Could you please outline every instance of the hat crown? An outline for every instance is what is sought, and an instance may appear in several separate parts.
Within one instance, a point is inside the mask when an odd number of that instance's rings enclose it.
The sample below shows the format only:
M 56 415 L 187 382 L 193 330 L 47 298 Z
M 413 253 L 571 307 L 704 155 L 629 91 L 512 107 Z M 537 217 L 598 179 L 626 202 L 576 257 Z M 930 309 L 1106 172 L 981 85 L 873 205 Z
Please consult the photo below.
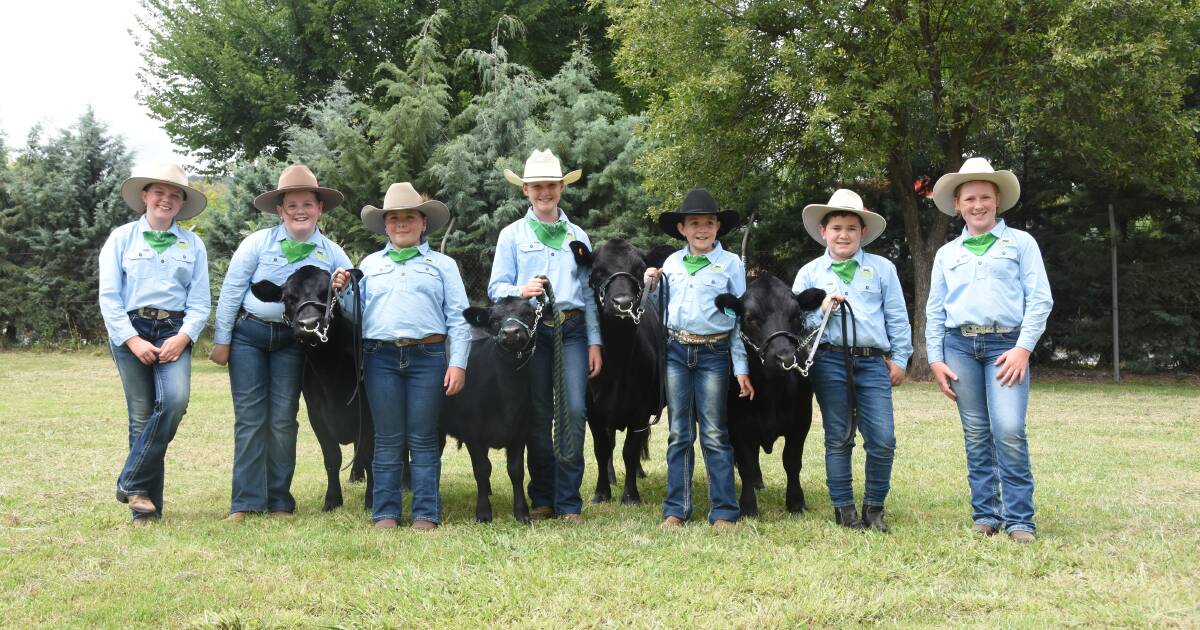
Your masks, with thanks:
M 712 213 L 716 213 L 720 210 L 714 197 L 706 189 L 700 188 L 692 188 L 686 195 L 681 206 L 681 212 L 688 213 L 695 213 L 698 211 L 708 211 Z
M 562 169 L 560 160 L 548 149 L 544 150 L 534 150 L 525 163 L 523 178 L 526 179 L 544 177 L 562 178 Z
M 990 163 L 986 158 L 980 157 L 973 157 L 966 160 L 962 165 L 957 173 L 964 174 L 974 174 L 995 173 L 995 171 Z
M 856 193 L 848 189 L 838 189 L 832 195 L 827 205 L 849 210 L 860 211 L 865 209 L 864 204 L 860 196 Z
M 382 208 L 383 210 L 412 208 L 421 205 L 424 201 L 421 196 L 409 182 L 391 183 L 385 195 Z
M 168 181 L 176 184 L 181 187 L 187 187 L 189 183 L 188 178 L 183 169 L 179 165 L 172 163 L 164 162 L 153 165 L 134 175 L 136 177 Z
M 279 177 L 278 182 L 277 189 L 294 188 L 318 188 L 319 186 L 317 178 L 307 166 L 302 164 L 295 164 L 289 166 L 283 170 Z

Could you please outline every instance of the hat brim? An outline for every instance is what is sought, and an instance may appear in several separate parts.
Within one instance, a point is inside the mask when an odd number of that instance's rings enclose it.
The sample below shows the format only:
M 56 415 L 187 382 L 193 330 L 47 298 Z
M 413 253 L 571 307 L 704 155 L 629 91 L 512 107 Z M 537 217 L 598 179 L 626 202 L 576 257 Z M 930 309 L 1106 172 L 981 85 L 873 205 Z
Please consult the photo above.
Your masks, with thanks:
M 678 224 L 682 222 L 687 215 L 716 215 L 720 224 L 717 235 L 718 239 L 741 225 L 740 215 L 736 211 L 730 210 L 716 211 L 705 209 L 703 210 L 675 211 L 663 212 L 658 219 L 659 226 L 665 234 L 679 240 L 688 240 L 678 229 Z
M 863 248 L 881 236 L 886 228 L 886 220 L 880 215 L 869 210 L 819 204 L 809 204 L 803 209 L 802 220 L 805 230 L 815 241 L 824 246 L 829 246 L 820 233 L 820 224 L 822 219 L 831 212 L 848 212 L 859 216 L 864 221 L 864 234 L 859 247 Z
M 580 179 L 582 175 L 582 169 L 574 170 L 561 177 L 538 177 L 522 178 L 509 169 L 504 169 L 504 177 L 511 183 L 517 186 L 522 186 L 528 183 L 561 181 L 564 185 L 572 184 Z
M 280 202 L 283 195 L 289 192 L 313 192 L 323 204 L 323 211 L 327 212 L 341 205 L 344 200 L 344 195 L 335 189 L 307 186 L 296 186 L 277 189 L 261 194 L 255 198 L 253 204 L 255 208 L 264 213 L 271 214 L 277 214 L 277 206 Z
M 145 213 L 146 207 L 141 195 L 143 189 L 150 184 L 160 183 L 179 188 L 185 191 L 186 195 L 183 206 L 174 219 L 179 222 L 193 218 L 199 214 L 207 207 L 207 197 L 197 189 L 168 180 L 148 177 L 131 177 L 122 182 L 121 195 L 127 206 L 139 214 Z
M 444 203 L 436 200 L 430 200 L 416 206 L 406 207 L 379 208 L 370 205 L 364 206 L 361 212 L 361 220 L 366 227 L 375 233 L 386 234 L 385 221 L 387 212 L 401 210 L 413 210 L 421 212 L 426 218 L 426 224 L 425 235 L 431 234 L 445 227 L 450 219 L 450 211 Z
M 955 190 L 962 184 L 972 181 L 988 181 L 996 185 L 999 191 L 1000 202 L 997 207 L 997 214 L 1001 214 L 1016 205 L 1020 195 L 1020 183 L 1013 172 L 1005 170 L 989 173 L 951 173 L 944 175 L 935 183 L 932 194 L 933 201 L 939 210 L 948 215 L 953 217 L 958 215 L 954 205 Z

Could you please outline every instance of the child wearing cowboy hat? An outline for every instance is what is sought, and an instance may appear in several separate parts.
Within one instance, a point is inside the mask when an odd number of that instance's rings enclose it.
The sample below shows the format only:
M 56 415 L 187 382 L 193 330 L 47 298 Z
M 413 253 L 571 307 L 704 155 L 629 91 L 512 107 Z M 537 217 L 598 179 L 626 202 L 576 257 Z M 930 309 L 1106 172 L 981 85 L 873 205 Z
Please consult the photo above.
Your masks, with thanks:
M 945 214 L 962 217 L 965 223 L 962 234 L 939 249 L 934 260 L 927 306 L 926 342 L 930 367 L 942 392 L 957 404 L 963 428 L 975 534 L 989 536 L 1003 527 L 1014 542 L 1027 543 L 1035 539 L 1033 492 L 1034 488 L 1025 427 L 1030 380 L 1027 370 L 1030 355 L 1044 330 L 1053 302 L 1050 287 L 1038 245 L 1029 233 L 1007 226 L 998 215 L 1013 207 L 1019 198 L 1020 184 L 1011 171 L 995 171 L 984 157 L 966 159 L 959 172 L 946 174 L 935 183 L 933 197 L 936 207 Z
M 184 415 L 190 397 L 191 349 L 208 319 L 211 303 L 205 245 L 194 233 L 179 226 L 178 221 L 193 218 L 206 208 L 206 196 L 190 185 L 181 166 L 163 163 L 124 181 L 120 192 L 127 205 L 142 217 L 112 230 L 99 255 L 99 306 L 109 335 L 110 349 L 121 379 L 127 403 L 129 452 L 117 481 L 117 499 L 130 505 L 135 525 L 151 524 L 163 514 L 164 455 Z
M 880 236 L 887 225 L 883 217 L 865 208 L 860 197 L 851 190 L 838 189 L 827 204 L 809 204 L 801 215 L 807 233 L 826 248 L 825 253 L 798 270 L 793 286 L 794 294 L 816 286 L 828 293 L 821 312 L 826 313 L 837 304 L 848 304 L 853 316 L 844 321 L 846 308 L 840 308 L 831 315 L 814 357 L 812 384 L 821 410 L 825 434 L 827 482 L 835 512 L 835 522 L 846 527 L 889 531 L 883 519 L 884 503 L 889 491 L 895 440 L 891 389 L 904 381 L 907 362 L 912 353 L 911 334 L 904 297 L 894 265 L 884 257 L 866 253 L 862 248 Z M 863 512 L 861 520 L 854 506 L 851 465 L 855 417 L 866 451 Z
M 564 186 L 580 179 L 580 169 L 563 174 L 559 159 L 549 150 L 535 150 L 526 161 L 522 177 L 505 168 L 504 178 L 521 188 L 530 205 L 524 216 L 502 229 L 498 238 L 488 288 L 489 298 L 494 301 L 513 295 L 532 300 L 544 294 L 547 277 L 563 320 L 561 324 L 563 381 L 569 436 L 564 442 L 578 445 L 574 452 L 564 453 L 562 462 L 555 454 L 552 439 L 554 364 L 554 320 L 543 317 L 537 328 L 538 348 L 530 362 L 534 415 L 527 444 L 530 479 L 528 487 L 532 518 L 547 518 L 556 514 L 570 523 L 583 522 L 580 490 L 584 469 L 582 446 L 585 432 L 587 379 L 598 375 L 602 366 L 601 337 L 597 308 L 588 288 L 589 268 L 578 265 L 568 245 L 578 240 L 591 249 L 591 242 L 584 230 L 572 223 L 558 206 Z
M 668 476 L 662 528 L 680 527 L 690 519 L 692 508 L 691 494 L 694 448 L 697 424 L 709 482 L 709 522 L 716 527 L 729 527 L 741 516 L 734 485 L 734 455 L 727 424 L 726 409 L 731 363 L 741 397 L 753 398 L 745 348 L 739 337 L 736 318 L 713 307 L 715 298 L 725 292 L 740 296 L 746 290 L 745 268 L 739 257 L 723 249 L 718 238 L 739 226 L 740 218 L 734 210 L 721 210 L 709 191 L 698 188 L 688 192 L 679 211 L 661 213 L 658 224 L 665 234 L 688 243 L 665 260 L 661 269 L 648 268 L 643 277 L 649 291 L 661 275 L 668 284 L 667 311 L 668 336 L 666 378 L 670 429 L 667 454 Z
M 456 396 L 464 386 L 471 334 L 462 312 L 470 306 L 458 266 L 453 259 L 430 248 L 426 236 L 448 224 L 450 212 L 443 202 L 425 199 L 407 181 L 390 185 L 381 208 L 364 206 L 360 219 L 371 231 L 388 236 L 387 246 L 361 260 L 362 279 L 356 291 L 346 292 L 340 308 L 354 318 L 360 293 L 362 301 L 363 379 L 374 422 L 374 437 L 372 522 L 379 530 L 397 527 L 403 505 L 402 475 L 406 454 L 411 455 L 412 529 L 434 530 L 440 522 L 440 446 L 438 421 L 443 395 Z M 337 290 L 348 282 L 348 271 L 337 269 L 332 282 Z

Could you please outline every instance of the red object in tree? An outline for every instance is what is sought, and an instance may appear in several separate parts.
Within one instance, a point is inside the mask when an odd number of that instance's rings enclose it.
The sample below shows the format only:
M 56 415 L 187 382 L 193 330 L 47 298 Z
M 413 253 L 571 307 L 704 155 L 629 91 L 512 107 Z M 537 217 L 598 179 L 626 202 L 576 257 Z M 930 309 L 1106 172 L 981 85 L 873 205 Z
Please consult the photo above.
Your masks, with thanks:
M 914 182 L 913 189 L 916 195 L 928 198 L 932 196 L 932 191 L 933 185 L 930 177 L 926 176 L 921 176 Z

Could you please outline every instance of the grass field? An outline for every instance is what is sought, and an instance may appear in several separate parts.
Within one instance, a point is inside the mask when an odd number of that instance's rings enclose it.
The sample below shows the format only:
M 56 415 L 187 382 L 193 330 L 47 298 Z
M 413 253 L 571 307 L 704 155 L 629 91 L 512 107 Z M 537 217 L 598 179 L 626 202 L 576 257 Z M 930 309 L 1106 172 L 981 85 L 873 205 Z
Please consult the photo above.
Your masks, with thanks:
M 430 534 L 372 531 L 361 507 L 363 486 L 349 486 L 346 507 L 330 515 L 319 512 L 325 482 L 317 444 L 302 417 L 295 491 L 299 514 L 293 519 L 254 518 L 237 526 L 220 522 L 228 507 L 232 445 L 232 412 L 226 372 L 204 361 L 195 362 L 192 404 L 167 457 L 167 519 L 158 527 L 133 528 L 111 495 L 127 442 L 124 405 L 115 369 L 106 355 L 0 353 L 0 626 L 335 627 L 837 627 L 858 625 L 964 627 L 1200 627 L 1200 535 L 1200 390 L 1193 386 L 1034 385 L 1029 424 L 1037 492 L 1039 541 L 1029 546 L 972 537 L 961 432 L 954 407 L 928 384 L 907 384 L 896 391 L 898 449 L 888 513 L 892 536 L 836 528 L 823 480 L 822 433 L 817 425 L 810 436 L 802 478 L 811 510 L 797 517 L 785 513 L 778 453 L 763 460 L 768 488 L 761 497 L 762 515 L 722 534 L 700 524 L 670 533 L 658 530 L 665 475 L 665 431 L 655 432 L 640 508 L 587 505 L 582 527 L 552 521 L 521 527 L 508 516 L 511 495 L 498 452 L 493 454 L 496 522 L 486 526 L 473 523 L 474 485 L 466 452 L 447 449 L 443 472 L 444 527 Z M 695 488 L 700 516 L 707 510 L 702 472 Z M 584 498 L 590 497 L 595 472 L 589 459 Z M 861 498 L 861 453 L 858 449 L 854 464 Z

